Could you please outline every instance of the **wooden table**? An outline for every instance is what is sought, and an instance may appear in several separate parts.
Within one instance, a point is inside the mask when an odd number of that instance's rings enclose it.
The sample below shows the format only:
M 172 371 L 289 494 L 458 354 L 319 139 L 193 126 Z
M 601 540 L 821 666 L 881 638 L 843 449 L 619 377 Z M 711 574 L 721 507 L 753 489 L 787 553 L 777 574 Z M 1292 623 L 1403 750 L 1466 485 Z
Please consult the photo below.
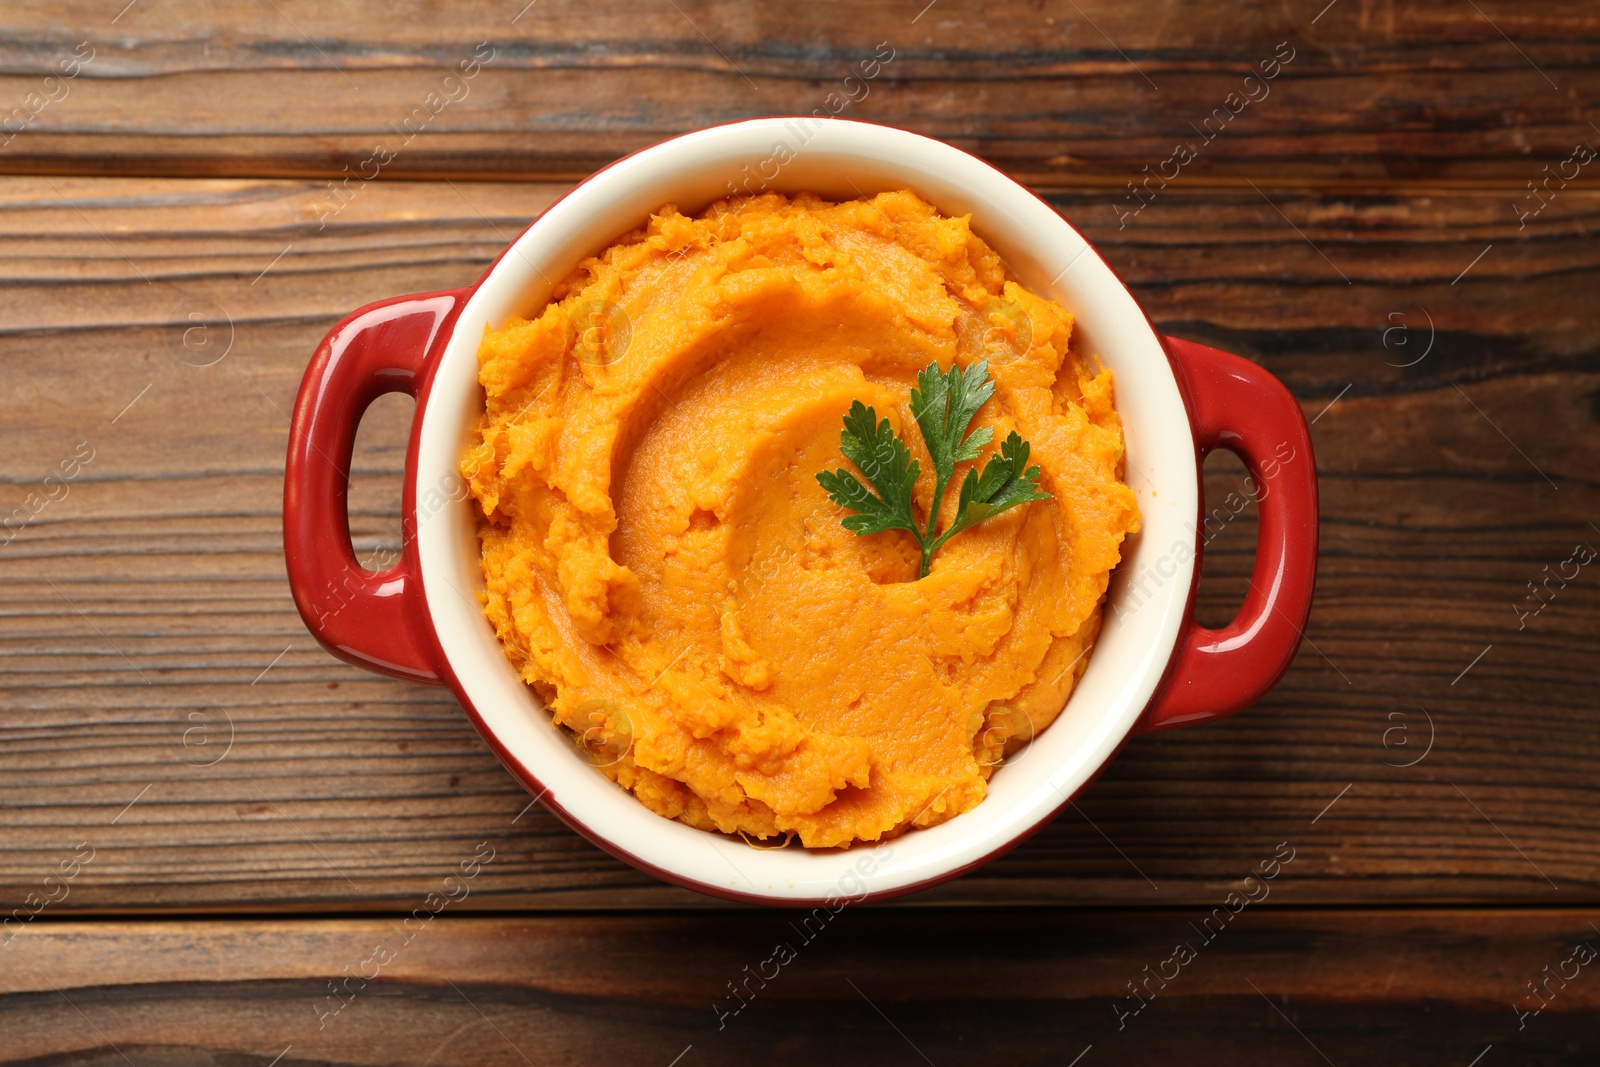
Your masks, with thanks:
M 0 258 L 0 516 L 0 901 L 18 918 L 0 940 L 0 1063 L 77 1065 L 971 1063 L 1593 1064 L 1600 1055 L 1600 894 L 1600 566 L 1573 562 L 1600 545 L 1599 164 L 1577 162 L 1600 145 L 1600 14 L 1589 0 L 1127 4 L 1090 0 L 804 4 L 485 0 L 357 6 L 274 0 L 228 10 L 194 0 L 65 0 L 8 5 L 0 17 Z M 380 679 L 333 660 L 305 633 L 285 585 L 279 521 L 288 409 L 312 347 L 342 314 L 377 297 L 468 284 L 519 229 L 574 181 L 624 152 L 715 121 L 818 109 L 915 128 L 977 152 L 1034 186 L 1097 243 L 1167 331 L 1245 354 L 1287 381 L 1312 421 L 1324 503 L 1319 595 L 1297 663 L 1272 695 L 1226 723 L 1138 739 L 1072 809 L 1011 855 L 954 883 L 893 904 L 848 910 L 734 1016 L 728 990 L 795 933 L 786 914 L 733 907 L 665 886 L 609 859 L 533 806 L 441 690 Z M 391 396 L 363 424 L 352 499 L 358 549 L 392 549 L 408 404 Z M 1200 614 L 1217 623 L 1241 601 L 1255 534 L 1252 510 L 1223 526 L 1207 551 Z M 1198 927 L 1281 844 L 1295 855 L 1261 900 L 1208 940 Z M 402 923 L 481 842 L 494 850 L 468 895 L 416 933 Z M 1201 147 L 1166 185 L 1127 187 L 1160 170 L 1180 139 Z M 1207 465 L 1214 501 L 1243 484 L 1237 461 Z M 871 80 L 845 82 L 861 61 L 893 51 Z M 446 81 L 477 50 L 474 77 Z M 1245 82 L 1276 56 L 1276 78 Z

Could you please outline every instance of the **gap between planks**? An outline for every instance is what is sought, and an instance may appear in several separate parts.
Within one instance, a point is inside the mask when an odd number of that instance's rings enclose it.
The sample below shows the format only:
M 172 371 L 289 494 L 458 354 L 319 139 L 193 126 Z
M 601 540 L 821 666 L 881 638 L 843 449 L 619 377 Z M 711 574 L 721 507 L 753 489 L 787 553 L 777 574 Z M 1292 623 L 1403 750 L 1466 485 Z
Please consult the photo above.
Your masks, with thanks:
M 1399 196 L 1523 194 L 1526 182 L 1519 178 L 1488 179 L 1330 178 L 1263 173 L 1245 176 L 1219 176 L 1189 179 L 1169 185 L 1174 193 L 1197 195 L 1254 191 L 1253 186 L 1275 191 L 1342 196 Z M 0 165 L 0 180 L 19 178 L 68 178 L 185 180 L 322 181 L 342 177 L 344 172 L 333 168 L 274 168 L 234 167 L 225 165 L 182 169 L 137 166 L 113 169 L 91 166 L 36 167 L 25 165 Z M 553 170 L 463 171 L 443 169 L 422 169 L 378 177 L 371 180 L 382 183 L 454 182 L 492 184 L 577 184 L 610 164 L 611 160 L 590 170 Z M 1041 195 L 1068 195 L 1092 192 L 1114 192 L 1124 189 L 1130 176 L 1094 174 L 1077 176 L 1007 171 L 1012 178 Z M 1600 198 L 1600 189 L 1565 189 L 1562 196 L 1577 199 Z

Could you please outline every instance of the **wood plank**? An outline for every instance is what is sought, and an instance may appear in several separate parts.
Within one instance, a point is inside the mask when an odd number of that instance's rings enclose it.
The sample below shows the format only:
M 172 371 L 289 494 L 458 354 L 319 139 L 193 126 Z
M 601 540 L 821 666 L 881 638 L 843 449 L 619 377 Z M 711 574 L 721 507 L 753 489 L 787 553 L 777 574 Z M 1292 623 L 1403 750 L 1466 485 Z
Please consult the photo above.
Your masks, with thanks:
M 761 114 L 832 113 L 906 126 L 973 150 L 1037 184 L 1092 183 L 1119 190 L 1169 158 L 1180 141 L 1196 144 L 1199 157 L 1182 168 L 1184 183 L 1278 176 L 1385 187 L 1394 180 L 1491 182 L 1515 194 L 1597 134 L 1589 121 L 1600 98 L 1600 14 L 1585 0 L 1529 5 L 1422 0 L 1415 3 L 1115 3 L 836 2 L 766 9 L 726 0 L 690 0 L 668 5 L 463 2 L 441 9 L 412 0 L 368 17 L 348 6 L 297 2 L 236 6 L 182 0 L 118 11 L 86 0 L 8 7 L 0 20 L 0 113 L 14 115 L 0 158 L 4 173 L 294 176 L 357 172 L 381 142 L 397 156 L 382 167 L 386 177 L 485 176 L 574 179 L 629 151 L 690 129 Z M 1244 78 L 1277 55 L 1293 57 L 1270 84 L 1246 86 Z M 483 42 L 487 63 L 466 82 L 445 83 Z M 1205 119 L 1224 106 L 1239 113 L 1214 120 L 1215 140 L 1201 140 Z M 77 76 L 46 83 L 65 68 Z
M 0 1063 L 106 1067 L 124 1063 L 470 1065 L 835 1063 L 1131 1064 L 1176 1061 L 1195 1064 L 1584 1064 L 1599 1053 L 1600 984 L 1593 972 L 1596 911 L 1306 912 L 1261 905 L 1199 932 L 1208 912 L 910 911 L 848 908 L 835 916 L 788 913 L 415 920 L 410 941 L 398 920 L 44 923 L 9 946 L 0 979 Z
M 417 898 L 481 840 L 501 851 L 465 908 L 708 906 L 606 859 L 528 802 L 441 691 L 377 679 L 330 659 L 306 635 L 285 587 L 278 516 L 288 408 L 309 351 L 340 315 L 373 298 L 467 283 L 560 186 L 374 182 L 322 230 L 310 208 L 318 182 L 111 180 L 55 177 L 0 182 L 5 238 L 0 244 L 0 514 L 7 514 L 83 441 L 95 451 L 80 475 L 0 552 L 0 902 L 18 907 L 81 841 L 97 851 L 53 913 L 206 908 L 234 911 L 393 908 Z M 1058 194 L 1053 201 L 1100 245 L 1164 328 L 1255 357 L 1291 384 L 1312 417 L 1322 478 L 1325 553 L 1307 645 L 1282 685 L 1256 707 L 1225 723 L 1136 741 L 1074 810 L 993 866 L 909 903 L 1175 905 L 1212 901 L 1278 841 L 1291 840 L 1302 858 L 1278 892 L 1286 903 L 1457 901 L 1587 902 L 1600 886 L 1600 834 L 1592 820 L 1600 582 L 1588 567 L 1519 630 L 1514 604 L 1581 539 L 1600 546 L 1594 458 L 1599 440 L 1594 194 L 1569 189 L 1521 233 L 1500 194 L 1324 196 L 1268 186 L 1256 191 L 1172 192 L 1120 230 L 1115 204 L 1099 193 Z M 369 552 L 392 542 L 405 410 L 398 404 L 367 420 L 354 500 L 357 545 Z M 1254 528 L 1247 508 L 1210 545 L 1201 615 L 1221 619 L 1241 599 Z M 196 305 L 211 311 L 213 343 L 233 345 L 212 367 L 183 316 Z M 1237 466 L 1217 465 L 1207 484 L 1214 501 L 1241 487 Z

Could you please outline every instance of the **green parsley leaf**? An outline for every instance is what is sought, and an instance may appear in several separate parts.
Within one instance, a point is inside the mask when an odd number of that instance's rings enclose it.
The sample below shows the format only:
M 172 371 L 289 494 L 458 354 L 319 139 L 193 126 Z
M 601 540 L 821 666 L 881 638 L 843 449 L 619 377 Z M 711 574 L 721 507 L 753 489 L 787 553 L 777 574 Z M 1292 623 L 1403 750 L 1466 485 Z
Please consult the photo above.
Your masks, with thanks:
M 875 410 L 856 399 L 844 420 L 845 429 L 841 432 L 841 450 L 877 490 L 876 495 L 845 469 L 820 472 L 815 477 L 836 503 L 857 513 L 841 520 L 844 526 L 863 537 L 895 528 L 906 530 L 920 537 L 911 502 L 912 491 L 920 474 L 920 463 L 911 458 L 906 445 L 896 436 L 888 419 L 878 422 Z
M 940 507 L 957 463 L 975 461 L 992 439 L 992 428 L 982 427 L 967 433 L 973 417 L 994 392 L 985 361 L 964 370 L 958 366 L 943 374 L 935 361 L 918 373 L 918 386 L 911 391 L 912 412 L 934 466 L 935 484 L 933 503 L 924 525 L 919 525 L 912 506 L 912 493 L 921 470 L 886 418 L 879 423 L 875 410 L 856 400 L 845 417 L 840 450 L 878 492 L 872 492 L 845 468 L 815 475 L 834 503 L 855 513 L 842 518 L 842 525 L 862 537 L 896 528 L 913 534 L 921 552 L 920 578 L 927 576 L 934 553 L 952 536 L 1004 511 L 1034 501 L 1052 498 L 1038 489 L 1039 466 L 1027 467 L 1030 446 L 1013 430 L 996 454 L 991 454 L 980 475 L 977 465 L 968 468 L 960 490 L 956 516 L 948 528 L 935 536 Z

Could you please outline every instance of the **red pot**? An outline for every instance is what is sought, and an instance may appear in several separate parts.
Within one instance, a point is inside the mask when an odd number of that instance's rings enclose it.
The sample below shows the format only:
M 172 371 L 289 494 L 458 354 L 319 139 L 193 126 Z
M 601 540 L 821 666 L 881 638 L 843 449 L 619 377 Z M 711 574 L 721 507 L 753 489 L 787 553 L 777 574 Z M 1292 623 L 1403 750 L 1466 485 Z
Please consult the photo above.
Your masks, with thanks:
M 1278 380 L 1245 359 L 1161 334 L 1099 254 L 1046 203 L 983 161 L 937 141 L 901 130 L 836 119 L 774 118 L 725 125 L 680 137 L 627 157 L 587 179 L 533 223 L 472 287 L 375 303 L 343 320 L 320 345 L 303 379 L 292 425 L 285 487 L 285 548 L 295 600 L 312 634 L 337 657 L 401 678 L 447 684 L 506 767 L 555 814 L 608 852 L 675 884 L 731 899 L 808 906 L 898 895 L 945 881 L 1010 849 L 1056 815 L 1136 733 L 1213 720 L 1247 706 L 1276 684 L 1296 653 L 1314 590 L 1318 529 L 1316 479 L 1309 431 L 1298 404 Z M 908 187 L 951 216 L 965 214 L 1025 284 L 1074 311 L 1076 336 L 1113 371 L 1144 528 L 1129 541 L 1107 596 L 1105 625 L 1083 678 L 1058 720 L 995 774 L 983 803 L 946 823 L 880 844 L 843 850 L 763 850 L 658 817 L 603 777 L 575 751 L 507 661 L 473 594 L 482 585 L 474 521 L 456 468 L 481 405 L 475 353 L 484 328 L 542 307 L 555 280 L 670 201 L 688 212 L 721 196 L 756 188 L 790 192 L 807 189 L 840 199 Z M 387 392 L 405 392 L 417 400 L 404 482 L 402 559 L 381 574 L 362 570 L 351 548 L 345 495 L 356 428 L 368 404 Z M 1258 558 L 1239 617 L 1219 631 L 1197 626 L 1191 614 L 1206 526 L 1199 465 L 1217 446 L 1237 452 L 1249 470 L 1259 504 Z

